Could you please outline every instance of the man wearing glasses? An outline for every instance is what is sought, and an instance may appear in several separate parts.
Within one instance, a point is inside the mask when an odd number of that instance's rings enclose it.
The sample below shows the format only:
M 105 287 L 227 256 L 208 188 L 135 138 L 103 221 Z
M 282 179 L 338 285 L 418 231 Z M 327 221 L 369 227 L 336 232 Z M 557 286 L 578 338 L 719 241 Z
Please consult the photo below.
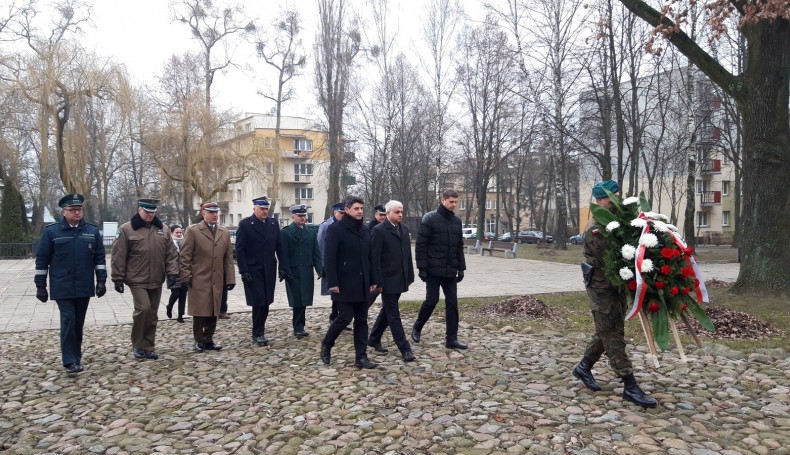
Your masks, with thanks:
M 84 323 L 90 298 L 94 296 L 101 297 L 106 293 L 105 283 L 107 278 L 103 238 L 96 226 L 82 221 L 84 197 L 80 194 L 69 194 L 60 199 L 59 205 L 62 209 L 62 218 L 60 222 L 51 224 L 43 230 L 37 251 L 35 276 L 34 280 L 37 289 L 36 298 L 45 303 L 50 297 L 47 290 L 47 275 L 49 275 L 51 296 L 57 303 L 60 314 L 60 340 L 63 365 L 68 373 L 77 373 L 82 371 L 81 350 Z M 96 277 L 96 284 L 94 289 L 94 272 Z

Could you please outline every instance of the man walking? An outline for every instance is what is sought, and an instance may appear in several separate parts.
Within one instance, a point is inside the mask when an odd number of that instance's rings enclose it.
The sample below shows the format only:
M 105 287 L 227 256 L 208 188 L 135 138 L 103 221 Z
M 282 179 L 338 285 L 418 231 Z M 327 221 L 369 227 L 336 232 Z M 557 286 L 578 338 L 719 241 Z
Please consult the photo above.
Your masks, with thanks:
M 325 364 L 329 364 L 331 359 L 331 349 L 340 333 L 353 319 L 354 327 L 355 366 L 369 369 L 378 367 L 367 358 L 368 325 L 367 320 L 369 294 L 377 286 L 371 282 L 370 259 L 370 231 L 363 223 L 363 214 L 364 204 L 362 199 L 352 196 L 347 196 L 345 202 L 345 214 L 341 220 L 330 225 L 327 232 L 324 261 L 326 275 L 333 302 L 338 302 L 339 315 L 331 322 L 321 346 L 320 357 Z
M 286 248 L 292 281 L 286 284 L 288 302 L 293 312 L 292 323 L 294 336 L 299 339 L 310 335 L 305 329 L 306 315 L 306 307 L 313 305 L 314 286 L 313 269 L 317 274 L 319 278 L 323 277 L 323 267 L 316 239 L 316 231 L 306 225 L 307 205 L 295 205 L 290 207 L 292 220 L 291 224 L 282 229 L 282 237 Z
M 332 216 L 320 224 L 318 228 L 317 241 L 322 260 L 325 265 L 325 244 L 328 227 L 334 223 L 339 221 L 343 218 L 345 211 L 344 203 L 340 202 L 332 205 Z M 326 276 L 321 277 L 321 295 L 331 295 Z M 329 323 L 331 324 L 338 314 L 338 307 L 336 302 L 332 301 L 331 311 L 329 317 Z
M 155 349 L 155 339 L 158 320 L 157 316 L 162 290 L 162 284 L 167 277 L 168 287 L 174 286 L 179 274 L 178 255 L 169 229 L 155 216 L 159 201 L 155 199 L 139 199 L 137 213 L 129 221 L 120 227 L 112 248 L 111 261 L 112 271 L 111 278 L 117 292 L 124 293 L 124 285 L 128 286 L 133 298 L 134 309 L 131 336 L 134 357 L 138 359 L 159 359 Z
M 82 220 L 84 197 L 80 194 L 69 194 L 58 200 L 62 211 L 62 218 L 60 222 L 49 225 L 43 230 L 37 249 L 34 281 L 37 289 L 36 298 L 42 302 L 46 302 L 50 296 L 47 291 L 47 277 L 49 273 L 51 297 L 57 302 L 60 315 L 60 340 L 62 363 L 68 373 L 78 373 L 84 370 L 81 359 L 84 322 L 90 298 L 94 296 L 94 272 L 96 277 L 95 293 L 96 297 L 102 297 L 106 292 L 106 280 L 105 251 L 102 237 L 97 227 Z
M 235 287 L 235 272 L 229 232 L 217 224 L 220 207 L 216 202 L 206 202 L 201 207 L 202 221 L 187 228 L 180 253 L 180 276 L 183 288 L 188 289 L 188 312 L 193 318 L 193 334 L 195 341 L 195 351 L 200 352 L 207 350 L 220 350 L 222 347 L 214 342 L 214 335 L 220 313 L 223 294 Z
M 371 255 L 372 281 L 380 285 L 382 300 L 382 307 L 375 321 L 369 337 L 369 345 L 378 352 L 388 352 L 381 344 L 381 338 L 388 325 L 405 362 L 415 361 L 415 357 L 408 342 L 403 328 L 399 310 L 399 300 L 401 293 L 408 291 L 408 287 L 414 280 L 414 276 L 409 231 L 407 227 L 401 224 L 403 217 L 403 205 L 399 201 L 391 200 L 385 205 L 386 219 L 372 230 Z
M 252 307 L 252 341 L 260 346 L 266 346 L 269 340 L 265 336 L 265 327 L 270 305 L 274 299 L 274 290 L 276 282 L 276 272 L 279 266 L 280 281 L 285 280 L 290 281 L 286 251 L 282 242 L 281 233 L 277 221 L 269 218 L 269 209 L 270 203 L 266 197 L 260 197 L 253 200 L 253 215 L 240 220 L 236 235 L 236 256 L 238 268 L 244 285 L 246 304 Z
M 624 324 L 627 305 L 625 292 L 614 287 L 605 276 L 604 258 L 607 252 L 606 240 L 599 232 L 605 228 L 592 217 L 585 227 L 583 239 L 583 250 L 586 263 L 592 266 L 590 278 L 585 277 L 586 287 L 595 326 L 595 332 L 585 350 L 583 357 L 572 373 L 578 379 L 588 388 L 594 391 L 600 391 L 601 387 L 596 383 L 591 369 L 605 352 L 611 367 L 624 384 L 623 398 L 640 406 L 652 408 L 657 407 L 657 401 L 643 392 L 637 383 L 633 373 L 633 366 L 625 351 Z M 591 192 L 598 205 L 611 211 L 614 207 L 605 190 L 615 194 L 619 192 L 619 184 L 613 179 L 596 184 Z
M 466 267 L 463 249 L 462 222 L 454 213 L 458 200 L 458 194 L 455 190 L 449 189 L 443 192 L 438 210 L 429 212 L 423 216 L 418 232 L 415 249 L 416 259 L 420 279 L 426 283 L 426 298 L 421 307 L 411 333 L 413 341 L 419 343 L 421 339 L 421 331 L 431 316 L 439 300 L 439 287 L 443 290 L 445 297 L 446 331 L 445 347 L 453 349 L 467 349 L 467 346 L 458 340 L 459 315 L 457 297 L 457 283 L 463 280 Z

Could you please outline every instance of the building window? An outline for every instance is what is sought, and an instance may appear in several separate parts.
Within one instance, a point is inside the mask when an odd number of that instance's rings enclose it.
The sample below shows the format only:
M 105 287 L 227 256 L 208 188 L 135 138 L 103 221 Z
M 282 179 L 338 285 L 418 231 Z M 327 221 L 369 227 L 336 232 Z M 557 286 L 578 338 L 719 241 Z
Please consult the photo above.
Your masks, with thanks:
M 485 208 L 488 210 L 496 209 L 496 201 L 494 200 L 486 200 L 485 204 Z
M 294 151 L 312 151 L 313 145 L 313 141 L 309 139 L 294 139 Z
M 264 138 L 264 147 L 268 150 L 275 150 L 277 147 L 277 141 L 276 137 L 268 137 Z
M 731 212 L 729 211 L 725 211 L 723 212 L 722 213 L 722 226 L 730 226 L 731 221 Z
M 696 180 L 696 190 L 697 194 L 706 192 L 706 182 L 703 180 Z
M 234 216 L 233 214 L 229 214 L 229 219 L 230 225 L 233 225 L 234 223 Z
M 297 175 L 312 175 L 313 173 L 313 165 L 311 164 L 294 164 L 294 174 Z
M 722 181 L 722 196 L 726 196 L 729 195 L 730 191 L 730 181 Z
M 274 172 L 274 167 L 272 162 L 266 162 L 265 165 L 265 170 L 266 174 L 273 174 Z
M 312 213 L 307 213 L 306 219 L 306 223 L 311 224 L 313 224 L 314 214 Z
M 238 213 L 240 214 L 237 214 L 237 219 L 239 222 L 240 223 L 242 219 L 242 214 Z
M 466 201 L 462 199 L 462 200 L 459 201 L 459 210 L 466 210 Z
M 241 189 L 237 189 L 236 192 L 236 200 L 237 202 L 241 202 L 242 200 L 242 191 Z
M 220 216 L 220 220 L 219 221 L 220 225 L 226 225 L 226 216 L 225 214 L 221 214 Z
M 306 199 L 313 199 L 313 188 L 296 188 L 295 191 L 295 197 L 297 200 Z
M 697 212 L 697 227 L 708 227 L 708 216 L 707 212 Z

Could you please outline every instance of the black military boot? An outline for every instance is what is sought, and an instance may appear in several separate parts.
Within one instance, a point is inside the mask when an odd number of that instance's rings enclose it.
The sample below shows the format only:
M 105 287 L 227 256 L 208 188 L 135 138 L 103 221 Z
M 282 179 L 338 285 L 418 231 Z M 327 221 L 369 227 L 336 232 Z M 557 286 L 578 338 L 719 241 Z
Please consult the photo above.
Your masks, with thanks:
M 623 398 L 626 400 L 634 403 L 645 408 L 655 408 L 657 405 L 657 401 L 644 393 L 638 385 L 633 373 L 622 376 L 622 378 L 624 385 Z
M 585 355 L 574 369 L 572 375 L 578 379 L 588 388 L 596 392 L 601 390 L 601 387 L 596 382 L 591 370 L 595 362 L 590 361 Z
M 330 364 L 331 360 L 331 347 L 324 342 L 321 343 L 320 357 L 324 364 Z

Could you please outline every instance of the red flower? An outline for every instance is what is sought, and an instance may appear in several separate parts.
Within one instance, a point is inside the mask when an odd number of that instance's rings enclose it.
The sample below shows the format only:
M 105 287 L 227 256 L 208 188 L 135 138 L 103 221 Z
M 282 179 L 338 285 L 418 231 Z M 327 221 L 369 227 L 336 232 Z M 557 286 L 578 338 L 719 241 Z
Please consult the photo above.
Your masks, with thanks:
M 648 311 L 651 313 L 655 313 L 659 311 L 660 308 L 658 304 L 654 301 L 650 303 L 648 307 Z
M 655 284 L 656 289 L 664 289 L 666 283 L 662 281 L 656 281 Z
M 665 265 L 660 268 L 660 270 L 661 274 L 666 275 L 670 275 L 672 271 L 670 266 L 666 265 Z
M 673 254 L 675 257 L 680 258 L 682 255 L 681 251 L 677 249 L 673 249 Z
M 681 275 L 683 278 L 687 278 L 694 275 L 694 272 L 692 267 L 688 266 L 681 269 Z
M 673 295 L 677 295 L 679 293 L 679 289 L 677 287 L 673 286 L 670 290 L 670 293 Z
M 695 279 L 694 281 L 694 285 L 697 286 L 701 285 L 700 284 L 700 283 L 699 279 Z
M 686 311 L 688 307 L 686 303 L 683 303 L 681 307 L 681 311 Z
M 682 289 L 682 293 L 685 295 L 688 295 L 690 293 L 690 289 L 689 287 L 685 287 Z
M 666 247 L 665 247 L 661 249 L 660 253 L 662 257 L 666 259 L 670 259 L 674 257 L 674 253 L 673 249 Z
M 637 284 L 635 280 L 630 280 L 628 283 L 628 289 L 632 291 L 636 291 L 637 287 Z

